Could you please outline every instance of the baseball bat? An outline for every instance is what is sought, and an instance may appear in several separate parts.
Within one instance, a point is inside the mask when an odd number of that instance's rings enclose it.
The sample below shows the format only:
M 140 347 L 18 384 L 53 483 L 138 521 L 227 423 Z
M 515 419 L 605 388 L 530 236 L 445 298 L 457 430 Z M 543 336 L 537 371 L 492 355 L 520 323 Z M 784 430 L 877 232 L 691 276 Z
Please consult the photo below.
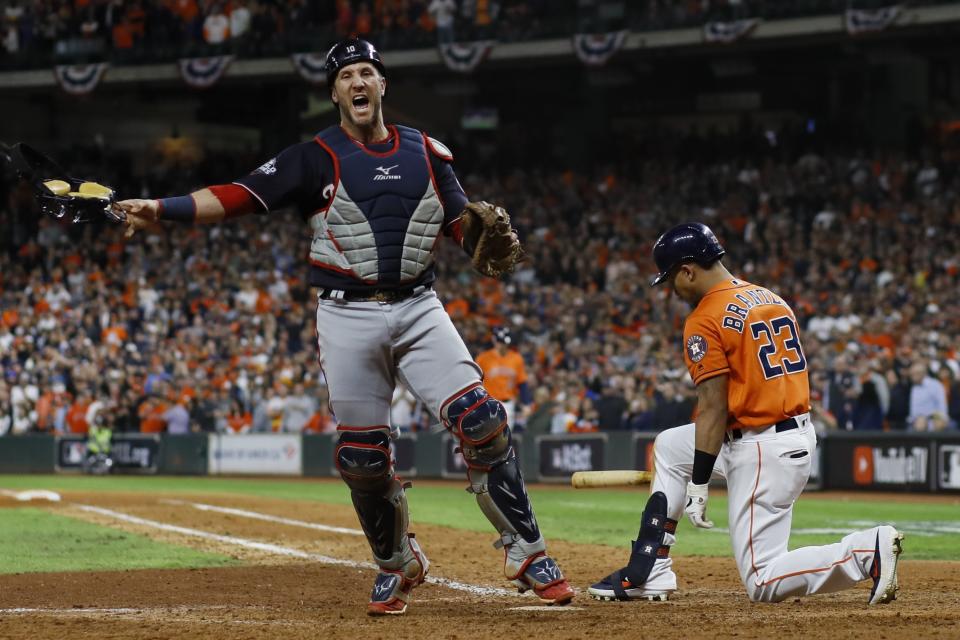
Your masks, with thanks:
M 605 471 L 587 471 L 575 472 L 571 478 L 571 483 L 574 488 L 587 488 L 621 486 L 633 486 L 646 484 L 652 481 L 652 472 L 648 471 L 622 470 L 609 470 Z

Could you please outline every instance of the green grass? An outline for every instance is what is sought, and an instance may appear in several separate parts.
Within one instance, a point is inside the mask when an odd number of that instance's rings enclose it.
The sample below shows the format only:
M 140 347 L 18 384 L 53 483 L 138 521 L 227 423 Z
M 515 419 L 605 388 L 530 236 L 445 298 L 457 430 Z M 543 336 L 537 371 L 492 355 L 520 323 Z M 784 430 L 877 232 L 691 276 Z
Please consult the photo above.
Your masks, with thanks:
M 793 529 L 832 529 L 825 533 L 795 533 L 790 540 L 790 548 L 836 542 L 847 532 L 882 523 L 892 523 L 903 529 L 907 535 L 906 550 L 910 559 L 960 560 L 960 497 L 951 504 L 912 502 L 908 494 L 894 501 L 823 499 L 812 493 L 801 497 L 794 511 Z M 295 480 L 179 477 L 0 476 L 0 487 L 12 489 L 44 488 L 59 491 L 80 491 L 92 493 L 104 491 L 203 494 L 239 494 L 289 500 L 307 500 L 350 506 L 349 494 L 342 483 Z M 646 496 L 644 491 L 631 492 L 602 490 L 574 491 L 565 487 L 536 487 L 531 492 L 540 524 L 547 538 L 624 547 L 635 537 Z M 409 494 L 412 520 L 493 534 L 491 528 L 462 484 L 429 485 L 417 482 Z M 682 555 L 730 556 L 732 550 L 726 532 L 696 530 L 684 520 L 678 529 L 679 543 L 672 553 Z M 725 496 L 716 495 L 710 498 L 708 513 L 720 529 L 727 527 Z M 936 527 L 953 529 L 947 532 L 935 532 Z
M 196 551 L 188 548 L 156 542 L 148 538 L 58 515 L 34 508 L 9 508 L 0 511 L 0 573 L 8 573 L 165 568 L 215 567 L 239 564 L 229 557 Z

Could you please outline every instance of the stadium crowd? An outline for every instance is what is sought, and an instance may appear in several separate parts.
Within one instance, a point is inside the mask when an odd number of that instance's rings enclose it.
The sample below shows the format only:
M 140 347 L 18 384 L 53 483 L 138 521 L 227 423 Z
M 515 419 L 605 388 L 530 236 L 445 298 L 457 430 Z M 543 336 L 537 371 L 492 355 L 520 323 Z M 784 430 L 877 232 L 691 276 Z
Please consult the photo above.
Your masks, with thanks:
M 960 204 L 958 160 L 930 149 L 917 152 L 759 154 L 734 145 L 687 139 L 666 146 L 650 140 L 648 156 L 585 173 L 559 169 L 460 175 L 468 195 L 503 203 L 512 214 L 530 259 L 505 283 L 477 277 L 453 242 L 441 243 L 436 287 L 474 355 L 489 346 L 492 327 L 507 325 L 526 364 L 532 401 L 517 412 L 527 431 L 658 430 L 690 421 L 696 398 L 681 358 L 680 329 L 688 308 L 665 290 L 649 288 L 651 245 L 659 232 L 681 219 L 700 219 L 714 227 L 728 251 L 727 264 L 744 278 L 768 286 L 792 304 L 804 329 L 803 344 L 810 370 L 816 422 L 821 429 L 928 430 L 956 428 L 960 415 L 960 299 L 958 295 Z M 0 433 L 82 432 L 97 419 L 131 431 L 327 432 L 335 429 L 315 355 L 312 294 L 303 277 L 309 230 L 295 212 L 280 212 L 211 227 L 170 226 L 125 244 L 118 226 L 66 226 L 36 214 L 29 187 L 7 178 L 0 182 L 0 228 L 9 229 L 0 243 Z M 165 195 L 235 178 L 263 162 L 256 154 L 206 155 L 204 161 L 186 166 L 158 155 L 142 159 L 146 172 L 124 155 L 91 148 L 63 161 L 116 185 L 123 195 Z M 405 429 L 429 429 L 431 421 L 410 393 L 397 390 L 394 423 Z
M 622 29 L 647 30 L 695 26 L 714 21 L 727 21 L 751 17 L 778 19 L 801 15 L 838 13 L 850 8 L 872 8 L 897 4 L 889 0 L 800 0 L 793 2 L 769 2 L 762 0 L 645 0 L 639 3 L 622 0 L 584 0 L 562 3 L 533 0 L 5 0 L 0 3 L 0 66 L 31 67 L 70 62 L 90 62 L 106 58 L 121 64 L 228 53 L 253 57 L 322 49 L 325 43 L 350 34 L 374 40 L 382 48 L 417 48 L 444 42 L 494 39 L 507 42 L 568 35 L 577 32 L 607 32 Z M 925 5 L 946 0 L 924 0 Z

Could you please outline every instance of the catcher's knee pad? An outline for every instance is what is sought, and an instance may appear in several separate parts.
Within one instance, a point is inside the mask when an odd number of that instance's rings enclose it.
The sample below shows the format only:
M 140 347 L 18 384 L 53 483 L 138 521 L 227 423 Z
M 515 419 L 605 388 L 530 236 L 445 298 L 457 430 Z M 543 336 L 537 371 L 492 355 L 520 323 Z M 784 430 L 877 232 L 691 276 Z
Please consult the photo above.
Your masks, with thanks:
M 473 469 L 488 469 L 506 459 L 510 446 L 509 432 L 506 411 L 500 402 L 488 394 L 485 388 L 479 385 L 467 390 L 447 401 L 441 408 L 441 417 L 446 427 L 459 439 L 466 464 Z
M 353 490 L 369 492 L 380 492 L 393 476 L 393 472 L 390 445 L 390 436 L 388 427 L 366 430 L 341 430 L 335 452 L 335 464 L 346 484 Z

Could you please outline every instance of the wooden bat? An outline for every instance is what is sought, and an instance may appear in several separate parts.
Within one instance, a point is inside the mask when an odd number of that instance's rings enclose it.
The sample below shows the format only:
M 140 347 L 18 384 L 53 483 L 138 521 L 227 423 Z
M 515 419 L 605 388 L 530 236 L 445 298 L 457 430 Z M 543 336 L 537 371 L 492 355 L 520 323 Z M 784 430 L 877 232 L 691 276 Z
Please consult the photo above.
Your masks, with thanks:
M 606 471 L 587 471 L 575 472 L 571 478 L 571 483 L 574 488 L 588 488 L 622 486 L 633 486 L 651 483 L 653 475 L 651 471 L 619 470 L 608 470 Z

